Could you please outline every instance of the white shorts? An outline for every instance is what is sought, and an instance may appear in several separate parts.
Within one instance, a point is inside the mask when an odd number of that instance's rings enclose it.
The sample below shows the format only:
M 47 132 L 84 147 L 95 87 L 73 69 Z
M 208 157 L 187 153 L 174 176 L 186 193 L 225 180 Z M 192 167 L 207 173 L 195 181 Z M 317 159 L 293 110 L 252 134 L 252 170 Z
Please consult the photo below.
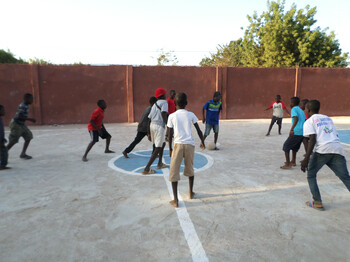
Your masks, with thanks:
M 165 127 L 161 126 L 162 125 L 155 124 L 151 122 L 150 129 L 151 135 L 151 139 L 155 147 L 162 147 L 164 142 L 165 142 Z

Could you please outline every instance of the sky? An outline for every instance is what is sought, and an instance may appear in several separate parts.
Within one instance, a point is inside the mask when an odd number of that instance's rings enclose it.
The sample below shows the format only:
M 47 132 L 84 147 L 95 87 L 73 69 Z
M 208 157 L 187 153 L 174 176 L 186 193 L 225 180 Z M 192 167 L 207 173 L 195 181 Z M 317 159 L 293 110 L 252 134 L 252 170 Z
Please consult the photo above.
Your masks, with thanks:
M 243 31 L 241 27 L 246 28 L 248 24 L 247 15 L 252 15 L 255 11 L 259 14 L 267 10 L 267 0 L 178 0 L 174 1 L 164 0 L 56 0 L 0 0 L 1 11 L 0 20 L 1 29 L 0 40 L 0 49 L 9 50 L 16 56 L 27 60 L 36 57 L 57 64 L 69 64 L 77 62 L 100 65 L 110 64 L 123 65 L 154 65 L 161 49 L 165 51 L 172 51 L 178 60 L 178 65 L 198 66 L 201 59 L 215 51 L 218 45 L 226 44 L 243 36 Z M 327 27 L 335 32 L 341 48 L 345 52 L 350 52 L 349 16 L 350 0 L 286 0 L 285 9 L 289 10 L 293 2 L 299 10 L 308 4 L 312 7 L 317 6 L 316 25 L 323 29 Z

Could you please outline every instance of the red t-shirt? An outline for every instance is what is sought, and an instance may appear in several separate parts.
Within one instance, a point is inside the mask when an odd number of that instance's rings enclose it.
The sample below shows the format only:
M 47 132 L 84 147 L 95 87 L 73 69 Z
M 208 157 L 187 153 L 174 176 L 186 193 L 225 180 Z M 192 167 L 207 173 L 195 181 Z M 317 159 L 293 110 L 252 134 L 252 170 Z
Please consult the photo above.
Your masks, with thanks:
M 175 112 L 176 107 L 175 106 L 174 99 L 169 98 L 167 99 L 168 105 L 168 113 L 169 115 Z
M 102 123 L 104 116 L 104 110 L 99 107 L 96 109 L 95 109 L 90 118 L 90 120 L 88 124 L 88 130 L 97 130 L 90 122 L 92 119 L 93 121 L 97 127 L 102 128 Z

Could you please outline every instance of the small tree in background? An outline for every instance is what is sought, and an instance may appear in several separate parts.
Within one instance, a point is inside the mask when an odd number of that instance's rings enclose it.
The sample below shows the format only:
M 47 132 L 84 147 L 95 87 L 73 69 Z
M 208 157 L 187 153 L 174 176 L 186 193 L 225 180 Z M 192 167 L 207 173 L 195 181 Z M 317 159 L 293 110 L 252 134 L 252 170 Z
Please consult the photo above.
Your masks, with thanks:
M 17 63 L 22 64 L 26 63 L 23 59 L 19 58 L 19 59 L 16 58 L 13 53 L 9 50 L 6 51 L 2 49 L 0 49 L 0 63 Z
M 156 57 L 157 63 L 158 66 L 171 65 L 177 65 L 178 61 L 177 57 L 173 53 L 175 52 L 171 51 L 165 51 L 162 49 L 160 49 L 160 52 L 158 56 Z

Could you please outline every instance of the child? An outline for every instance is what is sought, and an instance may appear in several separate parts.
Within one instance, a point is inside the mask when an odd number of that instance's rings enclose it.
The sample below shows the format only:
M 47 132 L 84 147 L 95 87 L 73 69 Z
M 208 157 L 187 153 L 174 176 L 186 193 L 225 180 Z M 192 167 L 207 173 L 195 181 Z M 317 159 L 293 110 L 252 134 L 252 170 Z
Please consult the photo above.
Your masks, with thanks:
M 33 158 L 25 153 L 30 143 L 33 138 L 33 134 L 25 124 L 25 121 L 30 121 L 34 123 L 37 121 L 33 118 L 28 118 L 29 111 L 29 107 L 33 102 L 33 95 L 28 93 L 23 96 L 23 102 L 19 106 L 16 113 L 15 117 L 11 120 L 10 125 L 10 129 L 9 142 L 7 146 L 7 150 L 9 150 L 18 142 L 20 137 L 23 137 L 25 141 L 23 147 L 22 151 L 19 158 L 27 160 Z
M 139 122 L 137 130 L 137 134 L 134 140 L 123 152 L 123 154 L 125 158 L 129 158 L 127 154 L 131 152 L 138 143 L 146 136 L 147 136 L 148 122 L 148 116 L 150 112 L 153 105 L 157 100 L 153 95 L 149 100 L 150 106 L 147 107 L 144 111 Z
M 2 116 L 6 115 L 5 114 L 5 109 L 3 105 L 0 105 L 0 170 L 9 169 L 11 168 L 9 167 L 7 167 L 8 159 L 8 151 L 5 145 L 5 144 L 7 141 L 5 138 L 4 126 L 3 123 Z
M 220 92 L 215 92 L 213 96 L 213 99 L 208 101 L 203 107 L 202 112 L 203 118 L 202 122 L 206 124 L 205 128 L 204 141 L 209 134 L 212 128 L 214 132 L 214 136 L 215 150 L 219 150 L 216 146 L 218 137 L 219 127 L 219 115 L 222 110 L 222 107 L 221 96 Z M 206 111 L 206 116 L 205 113 L 205 109 Z
M 175 112 L 176 109 L 174 101 L 175 99 L 176 91 L 174 90 L 170 90 L 170 96 L 167 100 L 168 104 L 168 113 L 169 115 Z
M 306 122 L 305 121 L 303 135 L 309 137 L 309 143 L 307 152 L 303 161 L 301 161 L 301 169 L 304 173 L 307 168 L 307 178 L 310 190 L 314 201 L 305 202 L 307 206 L 320 210 L 324 210 L 316 178 L 317 173 L 325 164 L 335 173 L 348 189 L 350 192 L 350 178 L 346 163 L 345 155 L 332 119 L 325 115 L 319 114 L 320 106 L 320 102 L 316 100 L 312 100 L 306 104 L 306 108 L 309 118 Z
M 168 113 L 168 104 L 166 100 L 166 91 L 162 88 L 158 88 L 155 92 L 155 96 L 158 100 L 152 107 L 149 115 L 148 116 L 149 120 L 148 129 L 148 139 L 153 142 L 155 148 L 153 152 L 147 165 L 142 173 L 143 175 L 152 174 L 156 173 L 156 171 L 150 168 L 156 158 L 159 157 L 158 166 L 157 164 L 157 169 L 161 169 L 169 166 L 163 163 L 162 162 L 163 152 L 165 145 L 165 126 L 167 121 Z
M 109 147 L 111 139 L 111 135 L 108 133 L 103 124 L 104 112 L 107 107 L 106 101 L 102 100 L 98 100 L 97 104 L 98 108 L 94 110 L 90 118 L 90 121 L 88 125 L 88 130 L 90 134 L 91 140 L 91 142 L 89 143 L 84 155 L 81 160 L 85 162 L 88 162 L 87 155 L 95 143 L 99 141 L 99 135 L 102 139 L 106 139 L 106 142 L 105 153 L 114 153 L 114 151 L 110 151 Z
M 300 103 L 299 107 L 303 110 L 305 114 L 306 120 L 309 118 L 306 112 L 305 111 L 306 104 L 310 101 L 308 99 L 304 99 L 300 101 Z M 308 139 L 309 138 L 305 137 L 304 136 L 303 143 L 305 150 L 306 153 L 307 151 Z
M 270 136 L 270 132 L 274 124 L 277 123 L 278 127 L 278 131 L 279 135 L 281 135 L 281 131 L 283 115 L 283 109 L 284 111 L 285 109 L 289 116 L 290 114 L 284 103 L 281 101 L 281 97 L 280 95 L 276 95 L 275 101 L 267 108 L 263 111 L 266 111 L 272 108 L 273 108 L 273 114 L 269 128 L 267 133 L 266 136 Z
M 284 166 L 281 166 L 281 169 L 288 169 L 292 167 L 292 166 L 296 166 L 296 155 L 299 149 L 301 144 L 303 141 L 303 126 L 306 118 L 304 113 L 300 108 L 299 106 L 300 100 L 298 97 L 294 97 L 290 99 L 292 100 L 290 105 L 292 109 L 291 112 L 292 122 L 292 126 L 289 135 L 283 146 L 283 150 L 285 154 L 286 161 Z M 290 161 L 290 150 L 292 150 L 292 161 Z
M 195 193 L 193 192 L 194 176 L 194 172 L 193 165 L 195 144 L 192 136 L 191 123 L 193 123 L 201 140 L 201 148 L 205 149 L 203 134 L 198 125 L 198 118 L 191 112 L 185 110 L 187 103 L 187 97 L 185 93 L 178 93 L 175 98 L 175 102 L 177 111 L 169 116 L 167 125 L 169 132 L 169 147 L 171 162 L 169 176 L 169 180 L 172 184 L 174 200 L 170 201 L 170 204 L 175 207 L 178 207 L 178 199 L 177 190 L 178 182 L 180 179 L 180 168 L 183 158 L 184 160 L 185 166 L 183 174 L 189 177 L 189 199 L 193 199 Z M 172 144 L 173 134 L 174 136 L 174 151 L 172 148 Z

